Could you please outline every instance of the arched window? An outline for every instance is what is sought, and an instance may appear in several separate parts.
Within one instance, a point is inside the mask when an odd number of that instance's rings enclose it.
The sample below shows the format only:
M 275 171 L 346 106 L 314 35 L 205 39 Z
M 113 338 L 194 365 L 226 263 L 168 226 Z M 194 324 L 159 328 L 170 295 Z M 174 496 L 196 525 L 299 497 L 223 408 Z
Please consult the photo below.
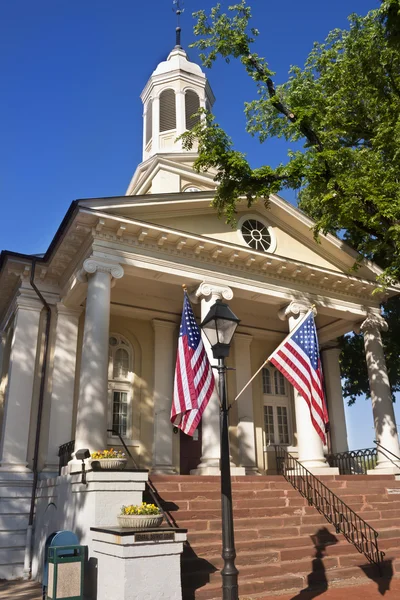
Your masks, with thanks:
M 194 116 L 199 110 L 200 106 L 200 102 L 198 94 L 192 90 L 188 90 L 185 95 L 185 107 L 186 129 L 191 130 L 199 121 L 199 116 Z
M 146 146 L 152 138 L 152 104 L 153 102 L 151 98 L 148 102 L 147 106 L 146 115 Z
M 280 371 L 272 368 L 264 368 L 262 371 L 262 381 L 264 400 L 264 428 L 265 446 L 277 444 L 282 444 L 289 445 L 291 436 L 290 430 L 289 409 L 289 400 L 287 394 L 286 380 Z
M 168 89 L 163 91 L 160 95 L 160 132 L 176 129 L 176 112 L 175 93 L 172 89 Z
M 132 395 L 133 373 L 133 349 L 129 342 L 122 336 L 118 334 L 111 334 L 109 338 L 109 366 L 108 370 L 109 384 L 109 403 L 108 428 L 118 433 L 124 438 L 132 438 Z M 118 444 L 118 437 L 114 442 Z

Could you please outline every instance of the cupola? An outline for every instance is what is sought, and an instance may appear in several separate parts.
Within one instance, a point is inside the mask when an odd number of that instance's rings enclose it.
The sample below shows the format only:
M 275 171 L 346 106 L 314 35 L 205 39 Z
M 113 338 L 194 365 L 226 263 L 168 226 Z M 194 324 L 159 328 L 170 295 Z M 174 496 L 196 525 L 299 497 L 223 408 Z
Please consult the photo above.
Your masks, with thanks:
M 143 161 L 157 154 L 174 153 L 180 153 L 184 152 L 181 141 L 176 139 L 183 133 L 193 128 L 198 118 L 192 116 L 201 108 L 211 109 L 215 100 L 213 93 L 200 66 L 190 61 L 186 53 L 178 43 L 170 53 L 166 61 L 161 62 L 152 74 L 143 91 L 141 97 L 144 106 L 143 121 Z

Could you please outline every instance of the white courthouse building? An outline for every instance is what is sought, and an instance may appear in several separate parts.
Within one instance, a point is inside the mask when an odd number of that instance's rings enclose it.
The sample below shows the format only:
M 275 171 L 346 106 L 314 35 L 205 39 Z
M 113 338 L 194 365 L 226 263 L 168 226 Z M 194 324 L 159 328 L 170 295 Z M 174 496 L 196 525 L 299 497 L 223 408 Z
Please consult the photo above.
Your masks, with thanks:
M 359 328 L 363 331 L 377 439 L 390 451 L 399 456 L 399 445 L 380 332 L 386 326 L 378 307 L 385 297 L 399 293 L 396 287 L 374 294 L 380 267 L 365 260 L 352 272 L 357 254 L 341 240 L 329 234 L 314 242 L 311 219 L 279 196 L 271 196 L 268 210 L 261 200 L 248 209 L 245 201 L 238 209 L 236 228 L 226 224 L 210 205 L 216 188 L 212 173 L 196 173 L 193 168 L 196 153 L 185 151 L 177 137 L 195 124 L 192 116 L 199 107 L 211 109 L 215 98 L 203 71 L 177 46 L 151 75 L 143 91 L 143 161 L 137 168 L 124 196 L 73 201 L 45 255 L 37 257 L 4 250 L 0 265 L 0 404 L 1 410 L 0 465 L 0 511 L 4 529 L 0 533 L 0 576 L 21 575 L 32 486 L 36 475 L 41 478 L 57 475 L 59 446 L 75 439 L 75 449 L 87 448 L 91 451 L 121 444 L 107 429 L 119 430 L 140 468 L 167 474 L 219 474 L 219 404 L 213 396 L 194 439 L 173 431 L 170 418 L 177 340 L 183 300 L 182 285 L 187 285 L 197 318 L 203 318 L 217 298 L 225 300 L 241 320 L 229 355 L 228 396 L 232 399 L 312 304 L 315 308 L 330 420 L 330 452 L 348 450 L 337 337 Z M 307 405 L 275 369 L 266 367 L 229 412 L 233 471 L 237 474 L 274 473 L 274 444 L 285 445 L 314 474 L 329 473 L 324 448 L 310 421 Z M 375 472 L 393 473 L 393 464 L 380 454 Z M 15 567 L 7 571 L 10 559 Z

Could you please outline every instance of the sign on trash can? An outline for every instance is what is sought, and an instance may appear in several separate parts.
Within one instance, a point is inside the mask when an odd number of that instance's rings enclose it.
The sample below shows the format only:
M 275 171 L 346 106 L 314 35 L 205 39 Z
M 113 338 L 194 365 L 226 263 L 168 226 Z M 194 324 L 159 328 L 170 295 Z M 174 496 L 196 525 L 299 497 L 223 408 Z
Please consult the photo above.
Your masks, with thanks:
M 48 571 L 47 600 L 82 600 L 83 596 L 83 583 L 85 552 L 86 546 L 74 545 L 69 546 L 50 546 L 48 549 Z

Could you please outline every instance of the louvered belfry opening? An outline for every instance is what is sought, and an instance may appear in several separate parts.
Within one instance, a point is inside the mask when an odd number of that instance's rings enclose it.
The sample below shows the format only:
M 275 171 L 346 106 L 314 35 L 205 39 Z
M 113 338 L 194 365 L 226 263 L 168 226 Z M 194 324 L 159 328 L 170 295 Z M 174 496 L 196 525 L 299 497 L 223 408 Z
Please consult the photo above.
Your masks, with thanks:
M 175 93 L 172 89 L 168 89 L 163 91 L 160 95 L 160 132 L 176 129 L 176 114 Z
M 185 95 L 185 106 L 186 128 L 187 130 L 191 130 L 199 121 L 199 116 L 195 115 L 198 111 L 200 107 L 200 102 L 198 94 L 192 90 L 188 90 Z
M 152 138 L 152 104 L 153 102 L 151 98 L 148 102 L 147 106 L 146 115 L 146 146 Z

